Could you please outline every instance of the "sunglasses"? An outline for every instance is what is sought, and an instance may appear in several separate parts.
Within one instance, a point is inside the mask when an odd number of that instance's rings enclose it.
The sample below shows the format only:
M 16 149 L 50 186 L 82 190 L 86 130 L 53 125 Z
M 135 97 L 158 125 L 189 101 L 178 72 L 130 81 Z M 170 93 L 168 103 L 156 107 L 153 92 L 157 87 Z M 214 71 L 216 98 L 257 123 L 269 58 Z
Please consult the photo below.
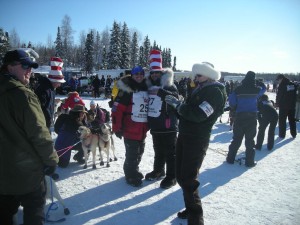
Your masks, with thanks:
M 32 67 L 30 65 L 18 63 L 19 64 L 11 64 L 14 66 L 21 65 L 22 69 L 27 70 Z
M 159 71 L 153 71 L 149 73 L 151 74 L 149 75 L 156 74 L 161 74 L 161 72 Z
M 202 75 L 198 74 L 197 73 L 196 77 L 202 77 Z
M 144 77 L 144 73 L 136 73 L 133 75 L 143 75 Z

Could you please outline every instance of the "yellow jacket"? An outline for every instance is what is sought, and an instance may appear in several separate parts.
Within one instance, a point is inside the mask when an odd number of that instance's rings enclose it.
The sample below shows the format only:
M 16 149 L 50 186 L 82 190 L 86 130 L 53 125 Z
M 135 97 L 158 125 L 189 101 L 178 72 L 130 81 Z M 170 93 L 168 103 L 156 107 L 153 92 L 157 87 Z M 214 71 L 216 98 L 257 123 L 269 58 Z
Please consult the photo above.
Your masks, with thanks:
M 117 80 L 115 80 L 114 83 L 112 91 L 112 95 L 114 101 L 115 99 L 118 94 Z

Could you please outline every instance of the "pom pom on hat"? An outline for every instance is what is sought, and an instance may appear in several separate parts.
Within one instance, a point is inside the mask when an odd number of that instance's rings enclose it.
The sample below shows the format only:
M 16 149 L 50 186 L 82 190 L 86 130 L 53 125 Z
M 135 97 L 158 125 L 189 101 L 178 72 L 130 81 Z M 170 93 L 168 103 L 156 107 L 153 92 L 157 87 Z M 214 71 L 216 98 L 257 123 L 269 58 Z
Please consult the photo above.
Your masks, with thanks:
M 206 62 L 201 62 L 203 63 L 194 64 L 192 68 L 192 72 L 194 76 L 199 74 L 200 75 L 207 77 L 213 80 L 219 80 L 221 76 L 220 72 L 214 69 L 214 68 L 213 64 Z
M 61 70 L 62 70 L 63 62 L 61 58 L 57 57 L 52 57 L 51 60 L 51 71 L 49 72 L 48 79 L 52 82 L 57 82 L 62 83 L 67 82 L 64 79 L 64 77 Z
M 151 50 L 150 53 L 150 71 L 160 71 L 164 70 L 162 68 L 162 56 L 160 51 L 158 50 Z

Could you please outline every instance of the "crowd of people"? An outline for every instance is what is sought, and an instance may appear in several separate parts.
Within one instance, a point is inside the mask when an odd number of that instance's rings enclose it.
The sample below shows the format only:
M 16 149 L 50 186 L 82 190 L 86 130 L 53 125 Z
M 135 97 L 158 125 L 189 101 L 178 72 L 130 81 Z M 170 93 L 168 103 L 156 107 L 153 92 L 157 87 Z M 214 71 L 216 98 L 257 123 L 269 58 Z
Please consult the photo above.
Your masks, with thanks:
M 90 76 L 85 80 L 87 80 L 87 84 L 81 84 L 82 81 L 74 75 L 72 75 L 72 76 L 66 84 L 66 88 L 65 88 L 68 93 L 70 92 L 74 92 L 75 91 L 79 93 L 88 92 L 88 94 L 91 93 L 92 97 L 97 98 L 99 98 L 103 93 L 105 98 L 110 98 L 112 92 L 112 88 L 114 81 L 118 78 L 112 78 L 111 75 L 107 75 L 106 78 L 102 75 L 101 74 L 101 79 L 98 74 Z
M 38 67 L 32 56 L 23 49 L 6 52 L 0 72 L 0 97 L 1 103 L 0 132 L 3 137 L 0 141 L 2 156 L 14 154 L 10 157 L 1 157 L 0 190 L 0 221 L 10 224 L 20 205 L 24 206 L 24 225 L 44 224 L 45 189 L 44 176 L 48 175 L 57 180 L 59 175 L 55 173 L 56 165 L 64 169 L 70 164 L 71 150 L 78 151 L 72 158 L 80 164 L 84 163 L 82 146 L 77 133 L 79 126 L 88 126 L 96 133 L 101 124 L 111 122 L 113 131 L 116 137 L 124 139 L 125 157 L 123 168 L 126 183 L 139 188 L 145 182 L 160 181 L 160 188 L 168 189 L 177 184 L 182 188 L 185 209 L 177 214 L 178 218 L 187 219 L 189 224 L 204 225 L 202 204 L 199 194 L 199 172 L 209 146 L 211 132 L 216 121 L 227 109 L 231 111 L 233 135 L 226 159 L 226 163 L 233 164 L 236 160 L 236 155 L 244 137 L 246 146 L 245 159 L 245 166 L 252 167 L 256 165 L 255 150 L 261 150 L 266 130 L 268 126 L 267 149 L 272 150 L 274 146 L 275 129 L 278 122 L 280 138 L 285 138 L 287 130 L 285 121 L 288 120 L 292 138 L 297 136 L 296 123 L 300 117 L 299 86 L 280 73 L 277 77 L 276 102 L 271 102 L 266 94 L 267 86 L 260 80 L 256 79 L 256 74 L 249 70 L 240 85 L 231 81 L 225 84 L 219 82 L 221 74 L 210 62 L 195 63 L 192 68 L 193 79 L 184 78 L 176 83 L 172 69 L 162 67 L 162 58 L 160 50 L 151 50 L 150 55 L 149 74 L 140 66 L 133 67 L 130 75 L 122 75 L 117 80 L 95 76 L 92 82 L 94 97 L 99 97 L 101 88 L 109 88 L 111 113 L 92 100 L 88 109 L 76 89 L 69 92 L 67 97 L 62 100 L 60 107 L 64 112 L 54 122 L 55 89 L 65 82 L 62 72 L 63 62 L 61 58 L 55 57 L 50 58 L 51 70 L 48 76 L 41 78 L 32 91 L 28 86 L 32 68 Z M 154 156 L 153 169 L 144 175 L 139 169 L 145 148 L 145 141 L 148 131 L 152 135 Z M 57 137 L 54 144 L 50 133 L 52 124 Z M 90 113 L 95 120 L 88 122 L 87 117 Z M 76 85 L 75 77 L 72 82 Z M 257 130 L 257 120 L 259 125 Z

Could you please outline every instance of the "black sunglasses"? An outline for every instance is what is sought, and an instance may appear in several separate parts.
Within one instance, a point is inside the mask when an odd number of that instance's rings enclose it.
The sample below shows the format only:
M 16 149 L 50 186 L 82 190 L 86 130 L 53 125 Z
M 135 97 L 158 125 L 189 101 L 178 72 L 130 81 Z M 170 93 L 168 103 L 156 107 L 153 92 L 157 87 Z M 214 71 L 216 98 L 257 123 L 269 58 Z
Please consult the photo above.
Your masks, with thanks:
M 155 74 L 161 74 L 161 71 L 152 71 L 151 70 L 150 75 Z
M 11 64 L 14 66 L 21 65 L 22 69 L 26 70 L 30 68 L 31 66 L 26 64 L 18 63 L 16 64 Z
M 202 75 L 198 74 L 197 73 L 196 77 L 202 77 Z

